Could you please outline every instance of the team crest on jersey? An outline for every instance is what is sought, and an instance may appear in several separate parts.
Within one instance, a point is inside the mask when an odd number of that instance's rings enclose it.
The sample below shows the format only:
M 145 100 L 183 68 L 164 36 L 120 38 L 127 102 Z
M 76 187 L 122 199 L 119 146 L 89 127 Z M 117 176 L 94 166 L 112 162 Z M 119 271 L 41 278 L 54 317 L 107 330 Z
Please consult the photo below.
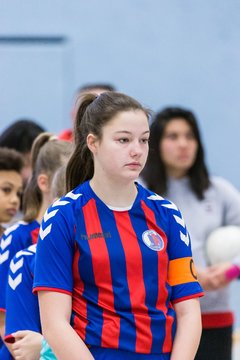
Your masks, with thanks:
M 164 247 L 164 242 L 162 238 L 156 231 L 152 230 L 146 230 L 142 235 L 142 239 L 146 246 L 147 246 L 152 250 L 157 251 L 161 251 Z

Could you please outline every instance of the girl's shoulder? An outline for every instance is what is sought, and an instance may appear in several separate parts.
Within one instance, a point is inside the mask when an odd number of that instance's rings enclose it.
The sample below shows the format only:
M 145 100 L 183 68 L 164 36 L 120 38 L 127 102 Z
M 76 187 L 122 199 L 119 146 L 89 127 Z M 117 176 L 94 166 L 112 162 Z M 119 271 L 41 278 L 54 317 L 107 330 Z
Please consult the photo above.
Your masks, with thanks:
M 61 210 L 61 213 L 68 213 L 70 209 L 70 208 L 74 208 L 75 206 L 79 204 L 79 201 L 83 195 L 83 192 L 79 187 L 71 191 L 54 201 L 49 208 L 47 212 L 52 211 L 57 210 L 55 211 Z
M 151 206 L 157 207 L 157 208 L 167 212 L 170 210 L 179 211 L 178 208 L 175 203 L 174 203 L 168 199 L 146 188 L 140 184 L 138 182 L 138 188 L 140 192 L 141 196 L 141 199 Z
M 210 185 L 209 189 L 214 189 L 221 192 L 230 192 L 235 191 L 233 192 L 239 193 L 239 190 L 228 180 L 222 177 L 218 176 L 211 176 L 210 179 Z
M 5 230 L 3 234 L 3 238 L 11 236 L 12 237 L 24 237 L 33 230 L 38 227 L 39 227 L 39 224 L 35 220 L 29 223 L 22 220 L 21 220 L 12 225 Z
M 12 259 L 9 268 L 9 274 L 15 274 L 17 270 L 21 270 L 23 268 L 29 268 L 30 266 L 30 270 L 33 274 L 34 268 L 35 256 L 36 254 L 37 246 L 38 245 L 34 244 L 28 247 L 17 252 Z M 13 276 L 16 277 L 16 276 L 17 275 Z

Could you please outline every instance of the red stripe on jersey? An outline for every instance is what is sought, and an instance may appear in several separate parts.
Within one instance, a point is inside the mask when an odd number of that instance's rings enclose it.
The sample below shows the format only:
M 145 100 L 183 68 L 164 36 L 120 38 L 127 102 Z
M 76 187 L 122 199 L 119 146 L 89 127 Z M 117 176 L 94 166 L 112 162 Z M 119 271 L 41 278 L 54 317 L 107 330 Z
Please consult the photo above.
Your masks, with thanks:
M 85 340 L 86 332 L 86 327 L 88 323 L 87 316 L 87 308 L 86 301 L 83 297 L 84 288 L 84 284 L 80 276 L 79 269 L 79 259 L 80 255 L 78 247 L 76 245 L 75 250 L 73 262 L 73 282 L 74 280 L 72 299 L 72 307 L 74 312 L 78 314 L 80 314 L 80 316 L 75 316 L 73 326 L 76 331 L 80 337 L 84 340 Z
M 40 227 L 37 228 L 31 231 L 32 244 L 36 244 L 38 239 L 38 235 L 39 233 Z
M 66 294 L 72 296 L 72 295 L 71 291 L 63 290 L 65 289 L 55 288 L 43 286 L 39 286 L 41 287 L 36 287 L 32 289 L 33 294 L 35 294 L 40 291 L 46 291 L 57 292 Z
M 157 301 L 156 308 L 163 312 L 166 318 L 165 331 L 166 336 L 164 340 L 163 349 L 163 353 L 171 351 L 172 345 L 173 340 L 171 335 L 172 331 L 171 330 L 174 320 L 173 316 L 167 316 L 168 308 L 166 304 L 168 296 L 168 291 L 166 286 L 166 282 L 165 282 L 168 277 L 168 257 L 167 252 L 163 253 L 163 251 L 158 251 L 158 274 L 159 272 L 158 281 L 158 297 Z M 144 212 L 149 230 L 154 230 L 163 238 L 165 246 L 167 245 L 168 241 L 166 235 L 162 229 L 157 226 L 156 221 L 155 215 L 152 209 L 147 206 L 144 201 L 141 201 L 141 206 Z
M 194 294 L 183 297 L 182 297 L 178 299 L 173 300 L 172 303 L 175 304 L 183 301 L 192 299 L 197 298 L 204 296 L 204 292 L 200 292 L 195 294 Z
M 136 347 L 135 351 L 141 353 L 150 353 L 152 344 L 151 319 L 149 316 L 147 306 L 145 305 L 146 291 L 144 283 L 142 261 L 142 256 L 137 237 L 131 223 L 131 222 L 128 212 L 115 212 L 114 214 L 116 223 L 121 240 L 126 260 L 126 265 L 127 279 L 133 316 L 134 316 L 136 327 Z
M 109 255 L 96 206 L 95 200 L 91 199 L 83 208 L 83 211 L 86 229 L 89 240 L 89 245 L 92 257 L 92 263 L 95 283 L 98 288 L 98 303 L 101 308 L 103 308 L 103 324 L 101 346 L 117 348 L 118 347 L 120 331 L 120 319 L 115 310 L 114 305 L 114 295 L 113 290 Z

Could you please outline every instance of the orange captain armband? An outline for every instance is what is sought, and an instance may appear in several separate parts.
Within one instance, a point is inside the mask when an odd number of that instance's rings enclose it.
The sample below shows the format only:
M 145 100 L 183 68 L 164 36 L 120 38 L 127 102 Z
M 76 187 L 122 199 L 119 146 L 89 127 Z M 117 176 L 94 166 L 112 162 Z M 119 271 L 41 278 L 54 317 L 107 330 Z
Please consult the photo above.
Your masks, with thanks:
M 197 282 L 197 275 L 194 263 L 192 257 L 184 257 L 186 258 L 181 258 L 172 260 L 171 259 L 169 263 L 168 276 L 168 283 L 172 286 L 178 285 L 191 282 Z

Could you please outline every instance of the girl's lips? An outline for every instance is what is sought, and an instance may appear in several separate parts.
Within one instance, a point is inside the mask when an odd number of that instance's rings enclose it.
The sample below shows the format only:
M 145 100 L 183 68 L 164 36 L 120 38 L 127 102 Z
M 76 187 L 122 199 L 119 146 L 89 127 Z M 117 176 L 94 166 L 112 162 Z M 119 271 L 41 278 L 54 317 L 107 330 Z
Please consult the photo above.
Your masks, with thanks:
M 12 209 L 7 209 L 6 212 L 8 215 L 12 216 L 16 215 L 17 210 L 14 208 L 10 208 Z
M 134 163 L 129 163 L 125 166 L 133 168 L 137 168 L 141 167 L 141 164 L 136 162 L 132 162 Z

